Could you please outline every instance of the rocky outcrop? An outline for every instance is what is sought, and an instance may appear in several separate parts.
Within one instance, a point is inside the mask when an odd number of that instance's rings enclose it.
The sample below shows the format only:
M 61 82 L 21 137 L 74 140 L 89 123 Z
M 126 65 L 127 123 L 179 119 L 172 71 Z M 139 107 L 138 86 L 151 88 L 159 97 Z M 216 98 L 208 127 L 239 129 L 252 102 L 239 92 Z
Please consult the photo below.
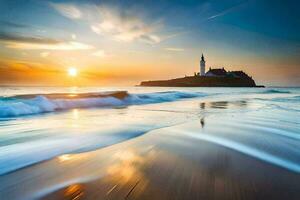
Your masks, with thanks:
M 149 86 L 170 87 L 264 87 L 262 86 L 257 86 L 255 82 L 252 78 L 248 76 L 238 77 L 233 76 L 219 77 L 194 76 L 188 76 L 190 77 L 179 78 L 168 80 L 146 81 L 141 82 L 139 86 Z

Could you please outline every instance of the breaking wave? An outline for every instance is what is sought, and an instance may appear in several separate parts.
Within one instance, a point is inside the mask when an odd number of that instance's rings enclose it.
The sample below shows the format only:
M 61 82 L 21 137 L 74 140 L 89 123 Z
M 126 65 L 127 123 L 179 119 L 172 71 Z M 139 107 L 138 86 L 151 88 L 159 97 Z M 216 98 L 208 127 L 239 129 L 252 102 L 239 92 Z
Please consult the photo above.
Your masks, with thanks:
M 4 118 L 15 117 L 24 115 L 28 115 L 65 110 L 76 108 L 104 107 L 116 107 L 121 106 L 136 105 L 167 102 L 175 101 L 187 98 L 191 98 L 205 96 L 205 93 L 172 91 L 164 92 L 149 93 L 137 94 L 130 94 L 125 91 L 116 91 L 118 92 L 102 93 L 84 93 L 73 95 L 75 94 L 50 94 L 28 95 L 22 95 L 10 97 L 4 97 L 0 98 L 0 118 Z
M 203 97 L 209 95 L 215 95 L 219 93 L 215 93 L 173 91 L 131 94 L 126 91 L 114 91 L 112 92 L 86 93 L 71 94 L 69 93 L 35 94 L 30 94 L 7 97 L 0 97 L 0 118 L 6 118 L 50 112 L 65 110 L 76 108 L 110 107 L 114 107 L 134 105 L 138 105 L 168 102 L 176 101 L 188 98 Z M 259 92 L 255 91 L 254 93 L 266 94 L 291 93 L 290 91 L 278 89 L 267 89 Z M 244 93 L 240 91 L 237 93 Z M 224 95 L 221 92 L 220 95 Z

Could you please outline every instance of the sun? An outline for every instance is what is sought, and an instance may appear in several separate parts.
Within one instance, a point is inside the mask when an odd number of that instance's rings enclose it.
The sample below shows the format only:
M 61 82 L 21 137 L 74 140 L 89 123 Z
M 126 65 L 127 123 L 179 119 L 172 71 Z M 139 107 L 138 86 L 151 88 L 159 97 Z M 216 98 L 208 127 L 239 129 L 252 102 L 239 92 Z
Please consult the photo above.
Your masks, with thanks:
M 71 66 L 68 70 L 68 75 L 72 77 L 76 77 L 78 73 L 76 68 L 72 67 Z

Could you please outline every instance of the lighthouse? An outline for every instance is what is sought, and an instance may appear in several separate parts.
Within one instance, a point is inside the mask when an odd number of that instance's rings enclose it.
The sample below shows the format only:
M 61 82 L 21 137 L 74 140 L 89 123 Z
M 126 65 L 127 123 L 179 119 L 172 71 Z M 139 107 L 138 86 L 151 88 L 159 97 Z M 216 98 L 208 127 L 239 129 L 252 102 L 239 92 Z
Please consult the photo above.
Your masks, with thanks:
M 205 76 L 205 60 L 203 54 L 202 54 L 200 62 L 200 76 Z

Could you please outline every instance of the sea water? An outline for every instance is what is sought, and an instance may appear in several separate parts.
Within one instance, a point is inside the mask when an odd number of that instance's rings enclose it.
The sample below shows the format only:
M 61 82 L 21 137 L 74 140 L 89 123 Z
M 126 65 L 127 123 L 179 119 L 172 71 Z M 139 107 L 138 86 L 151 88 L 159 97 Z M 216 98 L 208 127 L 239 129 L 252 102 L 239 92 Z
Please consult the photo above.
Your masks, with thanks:
M 108 146 L 127 141 L 138 136 L 142 136 L 152 130 L 179 125 L 184 125 L 194 121 L 199 121 L 203 127 L 209 122 L 219 121 L 215 126 L 211 126 L 201 135 L 194 134 L 194 130 L 188 128 L 182 129 L 194 138 L 214 143 L 296 172 L 300 172 L 300 88 L 154 88 L 138 87 L 120 88 L 74 87 L 70 88 L 58 87 L 1 87 L 0 92 L 0 175 L 65 154 L 93 151 Z M 111 96 L 99 97 L 85 95 L 91 93 L 100 95 L 108 91 L 127 91 L 129 95 L 121 99 Z M 78 98 L 50 98 L 53 93 L 68 93 Z

